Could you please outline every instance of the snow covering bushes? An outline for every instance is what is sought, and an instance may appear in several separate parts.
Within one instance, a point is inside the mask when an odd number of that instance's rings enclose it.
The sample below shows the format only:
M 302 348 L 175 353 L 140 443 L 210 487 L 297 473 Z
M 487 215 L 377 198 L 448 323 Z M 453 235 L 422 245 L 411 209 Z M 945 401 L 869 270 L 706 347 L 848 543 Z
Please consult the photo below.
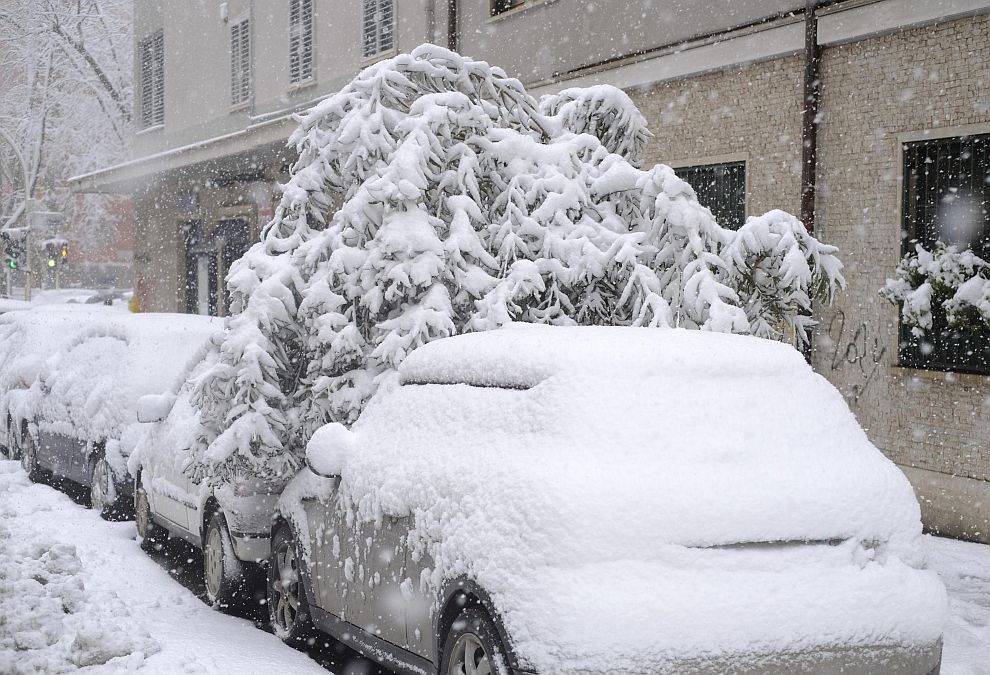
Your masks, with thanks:
M 299 118 L 300 126 L 290 139 L 300 153 L 273 219 L 260 242 L 233 266 L 227 279 L 233 314 L 218 364 L 199 384 L 195 396 L 204 423 L 199 471 L 224 479 L 243 469 L 271 476 L 289 474 L 300 465 L 301 449 L 314 430 L 328 421 L 353 422 L 370 396 L 413 349 L 438 337 L 495 328 L 511 321 L 557 324 L 604 324 L 692 328 L 779 338 L 791 333 L 804 340 L 812 297 L 828 300 L 843 281 L 834 248 L 816 241 L 795 218 L 778 210 L 749 220 L 737 233 L 722 228 L 669 167 L 636 168 L 649 134 L 642 116 L 624 93 L 610 86 L 568 90 L 538 102 L 502 70 L 429 44 L 364 69 L 352 82 Z
M 91 592 L 81 580 L 82 565 L 75 546 L 44 537 L 25 542 L 11 536 L 6 527 L 0 526 L 0 672 L 12 675 L 23 673 L 61 673 L 88 667 L 117 665 L 120 671 L 133 670 L 142 664 L 145 657 L 159 651 L 159 645 L 134 619 L 126 605 L 110 591 Z M 0 511 L 0 520 L 16 516 L 14 512 Z M 17 471 L 16 464 L 3 464 L 4 470 Z
M 895 278 L 889 279 L 880 294 L 893 303 L 901 303 L 901 318 L 915 336 L 924 337 L 933 327 L 933 308 L 943 310 L 949 327 L 965 328 L 990 337 L 990 264 L 974 254 L 970 249 L 961 251 L 956 247 L 938 242 L 931 252 L 918 243 L 913 253 L 906 254 L 896 267 Z

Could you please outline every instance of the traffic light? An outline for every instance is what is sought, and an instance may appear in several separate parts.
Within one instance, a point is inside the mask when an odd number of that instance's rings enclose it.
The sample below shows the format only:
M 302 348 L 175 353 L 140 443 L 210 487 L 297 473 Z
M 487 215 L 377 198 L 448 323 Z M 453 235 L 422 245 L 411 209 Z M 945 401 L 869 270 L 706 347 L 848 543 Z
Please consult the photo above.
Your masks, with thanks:
M 0 243 L 5 251 L 4 265 L 4 269 L 13 270 L 19 269 L 25 262 L 23 234 L 16 230 L 0 231 Z
M 67 244 L 64 240 L 60 241 L 57 240 L 45 242 L 46 262 L 46 266 L 51 269 L 58 267 L 67 262 L 68 250 Z

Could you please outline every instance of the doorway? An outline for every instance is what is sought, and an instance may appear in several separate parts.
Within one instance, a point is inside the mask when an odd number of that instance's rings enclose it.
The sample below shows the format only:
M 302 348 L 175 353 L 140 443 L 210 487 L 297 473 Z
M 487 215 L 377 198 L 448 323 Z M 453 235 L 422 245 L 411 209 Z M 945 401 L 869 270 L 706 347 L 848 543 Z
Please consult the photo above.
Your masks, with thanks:
M 233 263 L 247 252 L 250 241 L 250 230 L 246 219 L 235 218 L 220 220 L 212 232 L 205 232 L 200 221 L 189 221 L 183 224 L 186 251 L 185 310 L 190 313 L 218 316 L 225 316 L 229 307 L 229 294 L 226 288 L 225 277 Z

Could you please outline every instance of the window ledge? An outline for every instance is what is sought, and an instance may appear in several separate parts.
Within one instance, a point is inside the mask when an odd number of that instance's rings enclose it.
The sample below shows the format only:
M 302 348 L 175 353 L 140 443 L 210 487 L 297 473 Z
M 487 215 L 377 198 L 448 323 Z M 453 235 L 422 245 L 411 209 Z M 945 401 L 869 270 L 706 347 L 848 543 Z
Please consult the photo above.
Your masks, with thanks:
M 990 384 L 990 374 L 983 374 L 971 372 L 962 372 L 945 370 L 927 369 L 901 365 L 890 365 L 885 367 L 889 374 L 899 378 L 917 378 L 937 382 L 943 382 L 949 384 L 958 384 L 972 386 L 984 387 Z
M 228 112 L 231 114 L 238 112 L 244 111 L 249 109 L 250 105 L 250 98 L 249 100 L 229 106 Z
M 154 125 L 140 129 L 135 132 L 135 136 L 139 136 L 156 132 L 164 130 L 165 124 L 158 124 Z
M 496 22 L 524 12 L 527 10 L 543 5 L 555 3 L 558 0 L 524 0 L 521 4 L 506 11 L 488 17 L 485 22 L 488 24 Z
M 308 78 L 291 84 L 286 89 L 287 93 L 294 93 L 311 87 L 315 85 L 317 81 L 314 75 Z
M 360 62 L 359 67 L 363 69 L 380 61 L 396 56 L 398 53 L 398 48 L 392 48 L 394 49 L 387 50 L 365 58 Z

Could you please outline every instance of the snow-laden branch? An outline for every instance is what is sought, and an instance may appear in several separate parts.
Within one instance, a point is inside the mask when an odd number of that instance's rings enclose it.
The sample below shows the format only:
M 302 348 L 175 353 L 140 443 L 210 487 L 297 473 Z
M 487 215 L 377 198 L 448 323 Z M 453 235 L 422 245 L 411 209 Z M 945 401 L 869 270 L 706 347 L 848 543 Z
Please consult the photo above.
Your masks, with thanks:
M 920 244 L 902 258 L 896 269 L 894 278 L 889 279 L 879 293 L 891 302 L 900 305 L 902 321 L 916 337 L 925 337 L 933 327 L 933 310 L 942 309 L 949 327 L 970 329 L 975 332 L 990 335 L 990 264 L 968 249 L 959 251 L 958 247 L 938 242 L 930 252 Z

